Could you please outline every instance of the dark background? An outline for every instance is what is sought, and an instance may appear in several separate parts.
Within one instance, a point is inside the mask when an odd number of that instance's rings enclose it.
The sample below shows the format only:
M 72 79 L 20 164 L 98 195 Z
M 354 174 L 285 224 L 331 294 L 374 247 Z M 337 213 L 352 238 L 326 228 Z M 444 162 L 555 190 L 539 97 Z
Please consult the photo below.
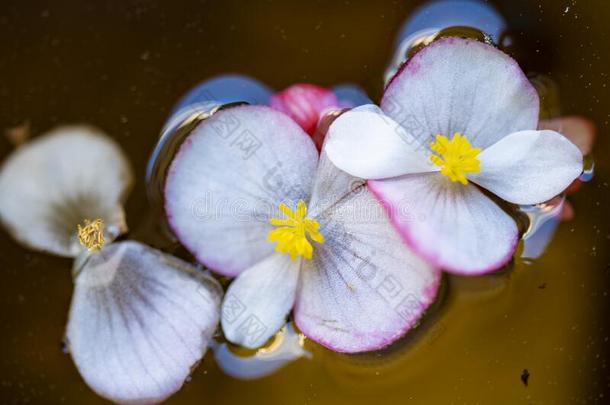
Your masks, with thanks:
M 394 39 L 405 16 L 422 1 L 270 1 L 154 1 L 134 0 L 110 1 L 66 1 L 4 0 L 0 5 L 0 131 L 28 122 L 34 136 L 64 123 L 88 123 L 98 126 L 118 141 L 131 159 L 137 181 L 127 205 L 127 217 L 132 229 L 137 227 L 148 207 L 144 191 L 144 170 L 160 129 L 174 102 L 195 84 L 215 74 L 237 72 L 251 75 L 278 90 L 300 80 L 328 86 L 346 81 L 359 84 L 377 101 L 382 91 L 382 74 L 392 53 Z M 605 1 L 521 1 L 496 1 L 497 6 L 507 19 L 515 42 L 515 55 L 526 71 L 549 73 L 560 86 L 563 112 L 587 115 L 597 123 L 600 132 L 596 149 L 597 177 L 574 199 L 578 218 L 563 232 L 581 240 L 583 264 L 566 270 L 576 272 L 595 272 L 594 282 L 583 283 L 587 300 L 581 309 L 593 318 L 588 322 L 592 333 L 582 341 L 590 354 L 586 362 L 574 363 L 574 377 L 586 382 L 582 396 L 566 403 L 604 403 L 609 391 L 606 349 L 608 343 L 609 221 L 608 169 L 610 102 L 609 74 L 610 70 L 610 3 Z M 80 379 L 69 357 L 61 352 L 61 344 L 72 287 L 69 261 L 25 250 L 0 230 L 0 403 L 80 403 L 98 400 Z M 0 160 L 13 148 L 6 139 L 0 137 Z M 296 397 L 294 403 L 316 402 L 316 389 L 312 389 L 308 398 Z M 200 389 L 200 402 L 206 402 L 205 389 Z M 458 395 L 455 403 L 471 403 Z

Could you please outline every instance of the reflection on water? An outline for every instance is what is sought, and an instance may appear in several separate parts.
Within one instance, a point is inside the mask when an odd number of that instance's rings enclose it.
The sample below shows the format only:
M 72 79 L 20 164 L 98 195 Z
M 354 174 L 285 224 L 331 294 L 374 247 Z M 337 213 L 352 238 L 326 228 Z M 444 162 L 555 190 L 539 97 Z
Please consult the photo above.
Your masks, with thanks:
M 427 2 L 412 12 L 403 25 L 397 37 L 393 56 L 386 70 L 384 77 L 386 85 L 395 74 L 400 66 L 413 51 L 424 45 L 428 44 L 438 36 L 441 31 L 457 27 L 461 28 L 445 34 L 459 34 L 474 37 L 483 34 L 482 38 L 488 38 L 491 42 L 499 44 L 507 25 L 504 19 L 492 5 L 486 2 L 477 0 L 436 0 Z M 476 29 L 473 33 L 469 32 L 470 29 Z
M 528 216 L 529 222 L 527 230 L 523 236 L 524 247 L 520 257 L 528 259 L 535 259 L 539 257 L 543 254 L 551 240 L 560 221 L 560 217 L 565 201 L 565 197 L 560 197 L 546 203 L 532 206 L 524 206 L 520 207 L 520 211 Z
M 272 374 L 284 366 L 302 357 L 308 358 L 312 357 L 311 353 L 304 348 L 305 337 L 296 331 L 291 321 L 275 335 L 270 343 L 252 353 L 238 355 L 237 350 L 230 343 L 213 341 L 211 345 L 216 362 L 223 372 L 235 378 L 246 380 L 262 378 Z

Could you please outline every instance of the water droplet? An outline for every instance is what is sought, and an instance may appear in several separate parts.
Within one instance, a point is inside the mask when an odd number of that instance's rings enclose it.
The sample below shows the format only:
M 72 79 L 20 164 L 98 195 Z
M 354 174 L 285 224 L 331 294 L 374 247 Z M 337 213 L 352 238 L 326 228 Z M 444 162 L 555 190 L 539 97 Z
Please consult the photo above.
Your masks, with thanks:
M 583 164 L 584 165 L 582 174 L 581 174 L 579 178 L 581 182 L 586 182 L 590 181 L 594 177 L 594 173 L 595 165 L 593 158 L 590 156 L 585 156 Z

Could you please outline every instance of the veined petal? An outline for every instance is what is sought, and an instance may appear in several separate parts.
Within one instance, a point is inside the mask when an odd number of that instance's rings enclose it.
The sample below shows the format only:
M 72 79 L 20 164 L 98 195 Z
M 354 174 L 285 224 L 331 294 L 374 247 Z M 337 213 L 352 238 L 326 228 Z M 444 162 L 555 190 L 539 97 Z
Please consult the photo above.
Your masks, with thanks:
M 219 320 L 221 289 L 217 282 L 192 268 L 189 264 L 139 243 L 129 241 L 109 245 L 100 252 L 92 255 L 77 275 L 67 329 L 69 350 L 79 371 L 89 386 L 101 396 L 118 403 L 153 403 L 160 402 L 178 390 L 191 373 L 193 367 L 202 359 Z
M 325 236 L 325 243 L 316 247 L 312 260 L 303 262 L 300 282 L 295 309 L 295 320 L 299 328 L 309 338 L 335 351 L 354 353 L 380 349 L 397 340 L 416 324 L 429 305 L 434 301 L 440 281 L 440 271 L 429 265 L 412 253 L 391 225 L 384 210 L 365 187 L 359 187 L 322 211 L 315 219 L 321 224 L 321 231 Z M 346 174 L 335 169 L 338 176 Z
M 510 133 L 522 130 L 534 130 L 538 124 L 539 104 L 538 95 L 516 62 L 507 55 L 491 46 L 474 40 L 451 37 L 437 40 L 414 55 L 401 69 L 388 85 L 381 103 L 383 111 L 401 125 L 423 145 L 429 145 L 437 134 L 452 136 L 456 131 L 466 136 L 474 147 L 486 148 Z
M 402 126 L 373 106 L 363 106 L 347 112 L 338 117 L 330 126 L 324 147 L 331 161 L 340 169 L 354 176 L 369 179 L 375 179 L 388 178 L 410 173 L 437 171 L 437 167 L 430 162 L 426 153 L 427 149 Z
M 314 179 L 313 189 L 309 206 L 309 214 L 312 218 L 318 216 L 351 193 L 360 191 L 365 186 L 366 181 L 360 178 L 354 177 L 343 171 L 337 168 L 329 158 L 325 146 L 321 153 L 316 173 Z
M 583 159 L 582 154 L 578 147 L 559 133 L 549 130 L 541 131 L 523 131 L 510 134 L 482 152 L 479 156 L 482 171 L 468 174 L 469 179 L 492 192 L 507 201 L 517 204 L 535 204 L 543 202 L 559 194 L 575 179 L 583 172 Z
M 132 174 L 128 163 L 118 145 L 110 138 L 93 128 L 76 126 L 59 128 L 20 147 L 5 161 L 0 171 L 0 219 L 18 241 L 34 249 L 46 251 L 57 255 L 74 257 L 83 251 L 76 237 L 77 226 L 85 220 L 102 219 L 106 225 L 107 239 L 112 239 L 126 230 L 122 205 L 132 181 Z
M 171 227 L 179 239 L 200 261 L 215 271 L 230 276 L 235 276 L 245 269 L 252 266 L 273 252 L 274 245 L 267 241 L 267 234 L 273 228 L 269 221 L 277 210 L 279 202 L 284 202 L 293 208 L 299 200 L 308 201 L 317 160 L 317 151 L 309 136 L 294 122 L 284 114 L 267 107 L 253 106 L 240 106 L 219 111 L 210 118 L 202 122 L 186 140 L 172 163 L 166 183 L 165 194 L 166 213 Z
M 393 179 L 368 182 L 371 190 L 384 205 L 394 224 L 408 244 L 418 253 L 436 265 L 452 273 L 470 275 L 486 273 L 497 269 L 507 263 L 513 255 L 518 239 L 518 229 L 513 219 L 479 190 L 476 186 L 453 183 L 445 177 L 437 173 L 409 175 Z
M 250 348 L 256 348 L 261 346 L 272 336 L 285 325 L 287 316 L 293 307 L 302 258 L 292 260 L 288 254 L 276 253 L 243 272 L 233 281 L 228 290 L 222 306 L 222 313 L 221 322 L 224 333 L 229 341 Z

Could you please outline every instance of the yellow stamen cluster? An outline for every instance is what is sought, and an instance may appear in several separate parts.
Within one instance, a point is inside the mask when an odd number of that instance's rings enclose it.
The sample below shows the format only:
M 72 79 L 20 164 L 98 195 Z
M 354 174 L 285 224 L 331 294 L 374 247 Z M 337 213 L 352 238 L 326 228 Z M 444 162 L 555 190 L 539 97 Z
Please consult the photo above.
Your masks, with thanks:
M 480 148 L 474 148 L 470 143 L 466 137 L 456 132 L 451 140 L 441 134 L 437 134 L 435 142 L 430 143 L 430 148 L 437 153 L 430 156 L 430 160 L 435 164 L 441 168 L 441 173 L 446 176 L 454 182 L 459 182 L 465 185 L 469 183 L 465 173 L 480 172 L 480 162 L 477 157 L 481 150 Z
M 104 246 L 105 240 L 103 231 L 104 223 L 102 219 L 97 219 L 93 221 L 85 219 L 82 227 L 79 223 L 77 227 L 77 233 L 80 244 L 86 248 L 91 252 L 97 252 Z
M 298 256 L 302 256 L 306 259 L 312 259 L 313 248 L 307 237 L 318 243 L 323 244 L 325 239 L 319 231 L 320 226 L 318 222 L 310 218 L 306 218 L 307 212 L 306 204 L 302 200 L 298 202 L 296 211 L 291 210 L 285 203 L 279 203 L 279 210 L 287 217 L 282 219 L 278 218 L 272 218 L 269 223 L 280 228 L 269 231 L 268 240 L 278 242 L 275 251 L 289 254 L 294 261 Z

